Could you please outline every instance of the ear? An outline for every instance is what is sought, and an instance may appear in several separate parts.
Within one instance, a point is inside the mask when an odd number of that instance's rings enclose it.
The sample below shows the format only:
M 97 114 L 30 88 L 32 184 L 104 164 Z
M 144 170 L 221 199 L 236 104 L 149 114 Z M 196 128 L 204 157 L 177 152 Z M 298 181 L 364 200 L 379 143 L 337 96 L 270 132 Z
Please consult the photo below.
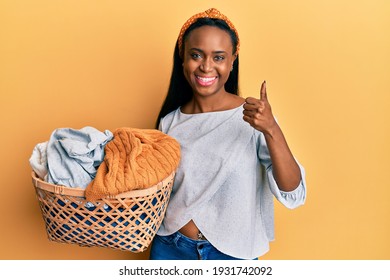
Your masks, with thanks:
M 232 68 L 234 64 L 234 63 L 238 57 L 238 54 L 234 54 L 232 57 L 232 63 L 231 61 L 232 64 Z
M 231 71 L 232 71 L 234 67 L 234 63 L 237 58 L 237 54 L 235 54 L 234 56 L 233 54 L 233 59 L 231 65 Z

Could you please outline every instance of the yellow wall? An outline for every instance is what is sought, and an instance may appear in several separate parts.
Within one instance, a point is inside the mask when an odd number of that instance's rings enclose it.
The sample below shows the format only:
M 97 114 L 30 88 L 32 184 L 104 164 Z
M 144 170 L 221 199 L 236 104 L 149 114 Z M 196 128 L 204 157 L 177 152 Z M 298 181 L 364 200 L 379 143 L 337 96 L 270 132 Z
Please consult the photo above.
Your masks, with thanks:
M 149 253 L 137 254 L 97 248 L 87 248 L 48 242 L 30 177 L 29 157 L 36 143 L 46 141 L 54 129 L 61 127 L 80 128 L 89 124 L 101 130 L 125 126 L 152 128 L 168 85 L 174 44 L 181 25 L 193 14 L 214 6 L 230 17 L 241 35 L 240 77 L 242 96 L 257 96 L 261 80 L 267 80 L 270 102 L 293 151 L 307 171 L 308 195 L 307 205 L 292 211 L 276 205 L 276 239 L 265 259 L 390 259 L 390 184 L 388 180 L 390 128 L 390 2 L 386 0 L 270 1 L 182 1 L 176 0 L 154 1 L 43 1 L 0 0 L 0 100 L 1 144 L 0 179 L 2 192 L 0 220 L 0 259 L 146 259 Z

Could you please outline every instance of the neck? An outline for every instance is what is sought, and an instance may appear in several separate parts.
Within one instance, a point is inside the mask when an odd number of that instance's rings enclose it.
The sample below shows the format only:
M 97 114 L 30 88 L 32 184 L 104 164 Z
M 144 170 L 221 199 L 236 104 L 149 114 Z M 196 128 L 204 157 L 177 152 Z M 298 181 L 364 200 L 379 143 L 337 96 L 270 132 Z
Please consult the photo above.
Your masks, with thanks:
M 229 97 L 230 94 L 226 92 L 222 93 L 224 94 L 219 94 L 217 95 L 204 97 L 200 96 L 194 95 L 191 101 L 185 106 L 188 113 L 196 114 L 197 113 L 202 113 L 218 111 L 223 110 L 226 106 L 226 102 Z
M 225 92 L 220 94 L 212 96 L 203 97 L 198 95 L 194 95 L 190 101 L 186 105 L 181 106 L 181 112 L 188 114 L 206 113 L 209 112 L 223 111 L 236 108 L 240 106 L 245 103 L 245 99 L 237 95 L 228 93 L 229 92 Z

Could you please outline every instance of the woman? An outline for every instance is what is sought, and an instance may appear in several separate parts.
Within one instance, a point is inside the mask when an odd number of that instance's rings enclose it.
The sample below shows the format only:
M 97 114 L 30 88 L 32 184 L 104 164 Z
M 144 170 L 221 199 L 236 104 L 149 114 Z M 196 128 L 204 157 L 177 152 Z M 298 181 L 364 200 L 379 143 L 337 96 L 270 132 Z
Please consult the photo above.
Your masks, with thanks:
M 173 69 L 168 94 L 158 117 L 157 128 L 178 140 L 181 146 L 181 161 L 177 171 L 169 205 L 163 222 L 152 244 L 150 259 L 253 259 L 266 253 L 269 249 L 269 241 L 274 239 L 273 202 L 274 196 L 288 208 L 294 208 L 304 203 L 306 194 L 304 169 L 294 158 L 274 117 L 267 98 L 266 83 L 262 82 L 259 99 L 251 97 L 244 99 L 238 95 L 239 36 L 232 23 L 216 9 L 210 9 L 192 17 L 183 25 L 175 48 Z

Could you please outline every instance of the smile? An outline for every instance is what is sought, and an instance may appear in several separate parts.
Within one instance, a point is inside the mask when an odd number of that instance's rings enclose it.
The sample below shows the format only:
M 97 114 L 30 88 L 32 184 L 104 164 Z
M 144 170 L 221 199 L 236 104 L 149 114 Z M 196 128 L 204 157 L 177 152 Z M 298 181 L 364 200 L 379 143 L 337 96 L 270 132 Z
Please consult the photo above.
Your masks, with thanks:
M 212 77 L 207 77 L 195 76 L 196 78 L 197 83 L 201 85 L 202 86 L 209 86 L 213 84 L 216 80 L 217 78 L 216 76 Z

